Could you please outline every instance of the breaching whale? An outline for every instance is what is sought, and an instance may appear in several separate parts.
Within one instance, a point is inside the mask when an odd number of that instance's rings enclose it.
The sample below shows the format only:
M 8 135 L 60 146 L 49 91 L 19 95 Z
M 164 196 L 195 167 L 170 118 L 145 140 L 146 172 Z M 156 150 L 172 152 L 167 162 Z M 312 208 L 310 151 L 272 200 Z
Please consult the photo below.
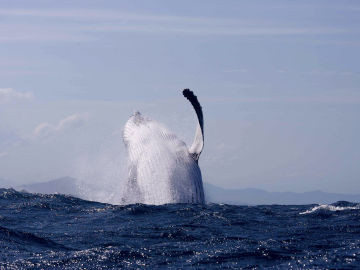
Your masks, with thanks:
M 126 123 L 123 132 L 123 140 L 128 152 L 129 166 L 129 175 L 123 196 L 123 203 L 135 203 L 154 204 L 156 205 L 170 203 L 204 203 L 204 193 L 201 172 L 198 164 L 198 160 L 204 145 L 204 124 L 202 108 L 197 98 L 191 90 L 185 89 L 182 93 L 191 103 L 196 113 L 198 121 L 194 140 L 190 148 L 172 132 L 167 129 L 164 125 L 144 116 L 139 111 L 132 115 Z

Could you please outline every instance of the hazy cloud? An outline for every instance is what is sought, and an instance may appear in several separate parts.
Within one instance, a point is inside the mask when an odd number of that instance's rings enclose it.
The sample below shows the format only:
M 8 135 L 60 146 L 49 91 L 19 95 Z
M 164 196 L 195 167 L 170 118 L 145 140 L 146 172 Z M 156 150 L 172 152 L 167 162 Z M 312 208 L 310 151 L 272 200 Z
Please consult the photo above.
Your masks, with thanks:
M 40 123 L 35 129 L 33 133 L 35 137 L 42 137 L 57 133 L 66 130 L 79 127 L 79 126 L 83 125 L 84 121 L 84 117 L 79 114 L 74 114 L 69 116 L 68 116 L 61 120 L 55 125 L 44 122 L 45 123 Z
M 6 152 L 0 152 L 0 158 L 7 156 L 9 154 Z
M 7 23 L 0 25 L 0 42 L 30 42 L 53 41 L 84 41 L 95 40 L 97 33 L 109 33 L 132 32 L 162 34 L 208 35 L 243 36 L 263 36 L 312 35 L 342 34 L 352 32 L 358 32 L 357 29 L 336 28 L 322 25 L 317 25 L 309 27 L 304 27 L 303 25 L 293 26 L 275 24 L 270 21 L 242 20 L 231 18 L 192 16 L 182 16 L 138 13 L 131 13 L 108 10 L 80 9 L 61 10 L 47 9 L 1 9 L 0 15 L 4 16 Z M 34 18 L 29 25 L 29 22 L 23 23 L 19 22 L 19 18 L 26 18 L 28 17 Z M 44 24 L 42 19 L 51 20 L 50 24 Z M 80 22 L 82 23 L 73 25 L 72 21 Z
M 27 99 L 28 100 L 33 98 L 33 94 L 30 92 L 19 92 L 11 88 L 0 88 L 0 103 L 4 103 L 9 102 L 15 100 L 23 99 Z
M 75 115 L 71 115 L 61 120 L 56 128 L 58 130 L 64 130 L 70 128 L 78 127 L 82 125 L 83 123 L 83 117 L 78 114 L 73 114 Z

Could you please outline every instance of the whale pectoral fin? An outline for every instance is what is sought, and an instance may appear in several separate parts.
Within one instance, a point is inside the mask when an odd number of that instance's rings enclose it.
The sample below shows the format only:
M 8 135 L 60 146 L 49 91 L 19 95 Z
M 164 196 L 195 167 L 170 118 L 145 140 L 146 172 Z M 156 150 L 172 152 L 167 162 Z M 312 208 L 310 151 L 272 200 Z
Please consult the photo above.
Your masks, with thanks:
M 189 149 L 189 152 L 195 161 L 198 161 L 200 155 L 203 149 L 204 145 L 204 122 L 202 108 L 197 98 L 197 97 L 192 91 L 188 89 L 184 89 L 183 92 L 184 97 L 185 97 L 189 100 L 193 107 L 197 115 L 198 121 L 198 123 L 193 143 Z
M 202 151 L 204 144 L 203 140 L 203 136 L 200 128 L 198 124 L 196 131 L 195 136 L 193 143 L 189 149 L 189 152 L 193 159 L 197 162 Z

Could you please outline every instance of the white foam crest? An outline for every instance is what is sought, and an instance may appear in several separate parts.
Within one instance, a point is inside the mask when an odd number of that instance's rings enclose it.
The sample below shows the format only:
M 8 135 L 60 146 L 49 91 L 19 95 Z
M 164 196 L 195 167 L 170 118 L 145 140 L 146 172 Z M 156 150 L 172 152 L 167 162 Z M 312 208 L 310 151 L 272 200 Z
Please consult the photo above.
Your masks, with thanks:
M 360 208 L 360 204 L 359 204 L 355 206 L 337 206 L 325 204 L 323 204 L 314 207 L 306 211 L 300 213 L 300 215 L 308 214 L 316 212 L 321 210 L 332 211 L 332 212 L 336 211 L 353 210 L 359 210 Z

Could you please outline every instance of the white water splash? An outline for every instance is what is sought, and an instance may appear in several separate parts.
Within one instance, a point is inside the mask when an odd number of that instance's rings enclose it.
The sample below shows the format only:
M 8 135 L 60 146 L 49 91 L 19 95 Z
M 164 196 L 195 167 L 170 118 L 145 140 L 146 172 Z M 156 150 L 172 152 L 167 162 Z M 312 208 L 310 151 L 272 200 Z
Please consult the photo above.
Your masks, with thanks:
M 312 208 L 306 211 L 300 213 L 300 215 L 308 214 L 323 210 L 328 211 L 336 211 L 353 210 L 359 210 L 360 208 L 360 204 L 359 204 L 355 206 L 336 206 L 325 204 L 321 205 L 319 205 Z
M 179 139 L 162 124 L 144 117 L 139 114 L 135 114 L 127 122 L 124 129 L 124 133 L 118 131 L 108 138 L 98 153 L 79 158 L 75 175 L 78 180 L 77 184 L 78 188 L 77 193 L 79 197 L 88 200 L 114 204 L 130 204 L 134 203 L 155 204 L 173 203 L 204 202 L 204 195 L 200 169 L 197 163 L 191 156 L 185 143 Z
M 81 157 L 77 163 L 75 174 L 77 181 L 78 190 L 75 192 L 82 198 L 88 200 L 114 204 L 122 204 L 122 200 L 125 184 L 126 186 L 128 162 L 125 148 L 122 141 L 122 131 L 116 131 L 106 141 L 98 152 Z

